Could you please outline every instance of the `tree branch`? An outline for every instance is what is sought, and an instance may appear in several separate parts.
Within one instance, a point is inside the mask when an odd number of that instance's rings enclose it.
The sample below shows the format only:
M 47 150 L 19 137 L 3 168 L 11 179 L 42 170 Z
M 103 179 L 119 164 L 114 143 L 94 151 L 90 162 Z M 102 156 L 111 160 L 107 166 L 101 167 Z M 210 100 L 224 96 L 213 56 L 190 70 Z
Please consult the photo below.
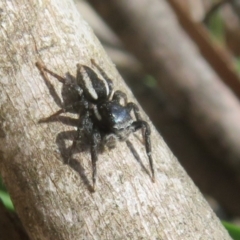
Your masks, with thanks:
M 209 66 L 189 38 L 180 27 L 171 9 L 165 0 L 151 0 L 151 2 L 144 0 L 120 1 L 110 0 L 102 2 L 93 0 L 89 0 L 119 36 L 127 48 L 134 53 L 150 73 L 154 75 L 158 81 L 159 89 L 165 93 L 172 102 L 176 108 L 199 136 L 214 155 L 239 176 L 240 168 L 240 150 L 239 146 L 240 138 L 240 127 L 239 123 L 240 115 L 240 105 L 238 99 L 229 88 L 225 85 L 214 71 Z
M 194 239 L 198 238 L 211 239 L 230 239 L 220 222 L 215 216 L 206 202 L 174 157 L 152 125 L 152 144 L 156 175 L 156 183 L 152 183 L 150 176 L 144 169 L 149 169 L 148 163 L 140 133 L 132 136 L 130 140 L 132 144 L 119 143 L 116 149 L 102 153 L 98 165 L 98 181 L 97 190 L 94 194 L 88 190 L 91 183 L 91 163 L 89 151 L 83 149 L 76 151 L 69 165 L 62 163 L 68 148 L 71 144 L 76 129 L 69 118 L 77 118 L 77 115 L 69 114 L 55 122 L 38 124 L 38 120 L 49 115 L 59 109 L 61 92 L 61 84 L 49 76 L 50 83 L 44 81 L 35 65 L 35 61 L 42 61 L 61 76 L 68 72 L 75 75 L 76 69 L 76 63 L 91 64 L 89 59 L 93 59 L 113 78 L 114 88 L 126 92 L 130 101 L 134 100 L 132 95 L 105 54 L 99 43 L 87 25 L 78 14 L 72 2 L 68 0 L 46 2 L 22 1 L 4 1 L 1 7 L 2 11 L 2 21 L 0 39 L 1 66 L 0 79 L 0 101 L 1 105 L 0 118 L 1 137 L 0 142 L 0 168 L 1 174 L 13 200 L 17 212 L 31 239 L 125 239 L 129 238 L 134 239 Z M 131 151 L 132 145 L 136 152 Z M 136 162 L 136 153 L 139 155 Z

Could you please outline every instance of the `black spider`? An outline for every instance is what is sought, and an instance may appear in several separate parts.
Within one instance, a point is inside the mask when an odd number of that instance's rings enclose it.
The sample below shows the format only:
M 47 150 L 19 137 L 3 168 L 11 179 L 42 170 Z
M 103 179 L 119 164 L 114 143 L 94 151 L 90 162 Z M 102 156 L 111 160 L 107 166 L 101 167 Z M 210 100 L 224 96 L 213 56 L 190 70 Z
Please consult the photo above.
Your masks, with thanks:
M 137 105 L 131 102 L 127 102 L 126 94 L 120 91 L 114 92 L 111 79 L 106 74 L 95 62 L 94 60 L 91 60 L 92 64 L 96 71 L 86 65 L 77 64 L 77 74 L 76 79 L 71 76 L 71 81 L 67 78 L 62 77 L 49 70 L 45 66 L 38 62 L 36 64 L 41 73 L 47 72 L 61 82 L 70 86 L 77 91 L 79 97 L 79 101 L 65 107 L 48 117 L 40 120 L 40 122 L 44 122 L 62 113 L 70 111 L 80 103 L 81 107 L 81 111 L 79 112 L 81 121 L 77 129 L 77 136 L 72 145 L 71 150 L 75 148 L 77 140 L 80 138 L 83 131 L 87 132 L 90 138 L 91 148 L 92 172 L 93 190 L 95 190 L 96 178 L 97 173 L 96 164 L 98 157 L 98 152 L 100 143 L 106 145 L 110 148 L 114 148 L 117 140 L 122 141 L 126 141 L 130 134 L 142 128 L 143 137 L 145 138 L 145 145 L 152 174 L 152 181 L 155 182 L 153 162 L 151 154 L 150 128 L 147 122 L 142 120 Z M 133 109 L 136 118 L 135 122 L 130 114 Z M 123 99 L 124 105 L 120 104 Z

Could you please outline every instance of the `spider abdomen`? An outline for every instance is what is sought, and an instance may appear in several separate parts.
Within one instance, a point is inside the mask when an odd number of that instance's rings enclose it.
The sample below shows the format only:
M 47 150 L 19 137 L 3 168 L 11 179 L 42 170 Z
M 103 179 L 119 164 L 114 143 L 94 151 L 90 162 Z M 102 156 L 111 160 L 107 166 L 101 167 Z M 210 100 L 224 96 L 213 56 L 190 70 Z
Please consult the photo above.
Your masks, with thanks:
M 77 66 L 79 71 L 78 72 L 77 79 L 77 83 L 83 90 L 85 96 L 87 100 L 93 103 L 97 103 L 97 102 L 106 100 L 110 96 L 112 89 L 112 87 L 106 79 L 102 78 L 95 73 L 90 67 L 83 65 L 78 64 Z

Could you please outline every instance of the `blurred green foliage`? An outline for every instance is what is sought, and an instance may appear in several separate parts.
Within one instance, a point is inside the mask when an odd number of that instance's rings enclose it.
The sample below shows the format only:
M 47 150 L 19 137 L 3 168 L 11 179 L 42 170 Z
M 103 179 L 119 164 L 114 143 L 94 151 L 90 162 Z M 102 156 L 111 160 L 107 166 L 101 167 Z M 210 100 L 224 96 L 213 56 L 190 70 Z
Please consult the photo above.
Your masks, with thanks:
M 212 14 L 211 18 L 209 20 L 207 25 L 212 35 L 213 40 L 216 41 L 222 45 L 224 45 L 225 47 L 226 43 L 225 32 L 223 18 L 222 20 L 221 16 L 217 10 L 216 12 Z M 236 60 L 236 71 L 239 72 L 240 72 L 240 57 L 238 57 L 234 60 Z
M 3 203 L 6 208 L 11 211 L 14 211 L 14 207 L 10 197 L 5 186 L 4 185 L 2 180 L 0 177 L 0 199 Z
M 225 227 L 229 233 L 231 237 L 235 240 L 240 240 L 240 228 L 234 225 L 227 222 L 223 222 L 225 221 L 222 222 Z
M 225 35 L 224 24 L 222 19 L 220 15 L 217 10 L 217 12 L 213 13 L 210 19 L 209 18 L 208 27 L 209 29 L 212 34 L 214 40 L 216 40 L 221 44 L 225 45 Z

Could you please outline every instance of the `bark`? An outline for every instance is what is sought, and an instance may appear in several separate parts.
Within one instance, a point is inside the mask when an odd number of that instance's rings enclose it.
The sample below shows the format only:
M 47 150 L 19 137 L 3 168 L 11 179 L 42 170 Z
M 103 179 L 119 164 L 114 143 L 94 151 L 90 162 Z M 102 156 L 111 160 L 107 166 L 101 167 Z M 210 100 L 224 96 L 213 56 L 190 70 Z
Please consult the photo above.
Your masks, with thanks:
M 177 118 L 175 113 L 172 110 L 171 104 L 159 90 L 154 87 L 146 87 L 146 83 L 142 80 L 147 74 L 137 60 L 128 52 L 124 51 L 120 44 L 116 41 L 116 37 L 99 16 L 97 17 L 97 13 L 89 6 L 87 2 L 79 0 L 77 6 L 78 11 L 83 15 L 85 19 L 90 25 L 103 45 L 105 50 L 117 67 L 129 87 L 130 87 L 139 103 L 145 111 L 172 151 L 177 156 L 178 160 L 201 191 L 217 200 L 218 204 L 231 216 L 240 216 L 240 191 L 239 193 L 240 184 L 230 169 L 220 163 L 199 139 L 197 135 L 192 130 L 186 121 L 182 121 L 182 118 Z M 211 39 L 205 38 L 210 34 L 206 31 L 201 31 L 202 37 L 209 41 L 199 41 L 202 47 L 208 46 L 208 49 L 216 46 Z M 214 58 L 216 65 L 219 65 L 219 60 L 223 56 L 219 54 L 212 55 L 213 51 L 206 50 L 208 56 L 203 56 Z M 185 30 L 199 29 L 200 24 L 189 24 L 191 20 L 189 17 L 188 24 L 183 25 Z M 190 7 L 180 0 L 176 2 L 180 4 L 183 9 Z M 197 1 L 188 1 L 189 4 L 200 4 L 201 0 Z M 226 75 L 226 79 L 231 79 L 230 74 L 224 69 Z M 186 19 L 187 13 L 177 15 L 179 19 L 183 14 Z M 185 25 L 192 26 L 186 29 Z M 196 34 L 196 38 L 199 37 L 200 34 Z M 224 58 L 224 65 L 227 59 Z M 96 23 L 100 21 L 101 25 Z M 106 47 L 110 45 L 112 48 Z
M 90 65 L 90 58 L 95 59 L 113 80 L 115 89 L 120 89 L 127 93 L 130 101 L 134 99 L 88 26 L 78 14 L 72 2 L 67 0 L 63 1 L 54 0 L 50 2 L 28 1 L 2 1 L 0 45 L 1 60 L 0 85 L 0 117 L 1 121 L 0 156 L 0 171 L 13 200 L 17 212 L 31 239 L 141 239 L 231 239 L 208 205 L 152 125 L 152 145 L 156 176 L 156 183 L 151 182 L 148 163 L 140 133 L 131 136 L 130 140 L 135 149 L 119 142 L 116 149 L 102 153 L 98 162 L 98 177 L 97 192 L 88 191 L 91 187 L 91 161 L 88 149 L 84 146 L 76 151 L 69 165 L 63 163 L 68 152 L 67 147 L 71 145 L 77 122 L 68 118 L 77 118 L 76 114 L 68 114 L 57 121 L 38 125 L 38 120 L 59 109 L 60 101 L 56 94 L 65 96 L 67 89 L 61 90 L 61 84 L 51 77 L 51 85 L 44 81 L 35 65 L 35 61 L 42 61 L 57 73 L 63 75 L 67 72 L 74 74 L 78 62 Z M 144 118 L 148 119 L 143 113 Z
M 160 90 L 166 93 L 178 110 L 208 147 L 218 158 L 232 169 L 239 177 L 240 165 L 240 150 L 239 146 L 240 136 L 240 127 L 239 123 L 240 115 L 240 105 L 238 99 L 209 66 L 199 53 L 195 46 L 181 29 L 174 15 L 166 1 L 151 0 L 150 2 L 146 0 L 119 1 L 109 0 L 104 2 L 89 0 L 110 25 L 119 36 L 129 50 L 134 53 L 150 73 L 154 75 L 158 81 Z

